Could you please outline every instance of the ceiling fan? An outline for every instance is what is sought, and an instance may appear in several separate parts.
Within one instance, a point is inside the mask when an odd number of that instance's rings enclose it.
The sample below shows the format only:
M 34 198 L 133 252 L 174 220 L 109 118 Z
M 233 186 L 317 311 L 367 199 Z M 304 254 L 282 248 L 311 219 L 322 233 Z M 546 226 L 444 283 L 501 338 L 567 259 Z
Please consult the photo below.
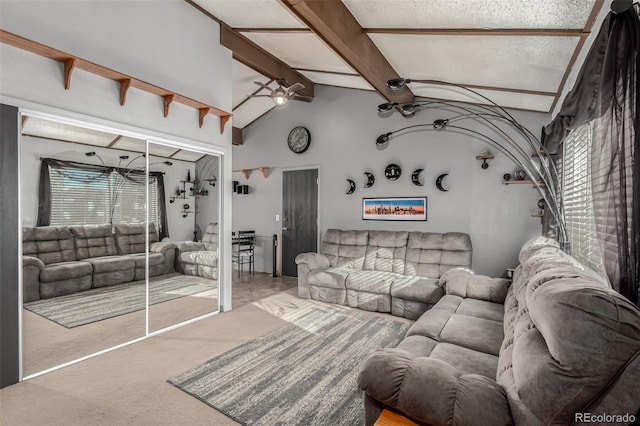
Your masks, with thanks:
M 275 89 L 273 89 L 267 85 L 259 82 L 254 82 L 255 84 L 268 91 L 269 95 L 251 95 L 248 97 L 270 97 L 277 106 L 284 106 L 290 99 L 310 102 L 314 99 L 311 97 L 301 95 L 294 93 L 305 88 L 305 86 L 301 83 L 295 83 L 287 87 L 287 82 L 282 79 L 277 79 L 276 82 L 279 86 Z

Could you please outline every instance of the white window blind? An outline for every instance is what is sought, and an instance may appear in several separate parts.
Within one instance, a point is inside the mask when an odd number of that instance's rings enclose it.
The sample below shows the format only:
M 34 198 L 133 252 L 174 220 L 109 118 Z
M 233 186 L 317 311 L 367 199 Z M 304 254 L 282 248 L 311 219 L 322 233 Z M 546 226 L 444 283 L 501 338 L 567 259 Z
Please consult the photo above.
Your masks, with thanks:
M 562 166 L 562 194 L 566 225 L 571 255 L 579 261 L 594 270 L 604 275 L 604 268 L 596 234 L 594 216 L 591 180 L 591 172 L 590 155 L 592 139 L 592 126 L 590 122 L 570 132 L 564 142 L 564 152 Z
M 51 167 L 50 171 L 51 191 L 51 218 L 50 222 L 51 226 L 117 223 L 143 223 L 146 219 L 145 207 L 146 203 L 145 183 L 137 183 L 127 179 L 114 171 L 107 177 L 96 171 Z M 157 180 L 150 176 L 149 194 L 150 198 L 149 221 L 158 224 Z

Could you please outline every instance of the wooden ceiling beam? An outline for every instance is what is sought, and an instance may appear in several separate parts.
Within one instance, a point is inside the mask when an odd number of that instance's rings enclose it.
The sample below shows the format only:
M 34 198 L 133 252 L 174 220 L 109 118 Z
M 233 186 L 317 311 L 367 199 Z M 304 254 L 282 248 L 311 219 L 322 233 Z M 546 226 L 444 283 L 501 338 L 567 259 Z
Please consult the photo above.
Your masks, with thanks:
M 312 97 L 314 96 L 314 83 L 303 75 L 290 67 L 285 63 L 257 45 L 239 32 L 242 31 L 252 31 L 252 29 L 235 29 L 231 27 L 192 0 L 186 0 L 184 1 L 220 25 L 220 44 L 233 52 L 233 58 L 263 75 L 273 80 L 282 79 L 286 80 L 290 85 L 300 81 L 306 88 L 297 92 L 302 95 Z M 307 29 L 292 30 L 299 32 L 307 32 Z
M 302 20 L 317 35 L 340 56 L 358 73 L 374 87 L 378 93 L 391 102 L 406 103 L 413 103 L 415 98 L 410 89 L 405 86 L 401 90 L 390 92 L 385 84 L 388 79 L 400 77 L 350 12 L 340 0 L 280 0 L 288 9 Z
M 305 96 L 314 97 L 314 83 L 303 75 L 290 67 L 282 61 L 269 53 L 238 32 L 225 24 L 221 24 L 220 33 L 220 44 L 233 51 L 233 58 L 269 78 L 276 80 L 281 78 L 292 84 L 299 82 L 303 84 L 305 88 L 297 92 Z

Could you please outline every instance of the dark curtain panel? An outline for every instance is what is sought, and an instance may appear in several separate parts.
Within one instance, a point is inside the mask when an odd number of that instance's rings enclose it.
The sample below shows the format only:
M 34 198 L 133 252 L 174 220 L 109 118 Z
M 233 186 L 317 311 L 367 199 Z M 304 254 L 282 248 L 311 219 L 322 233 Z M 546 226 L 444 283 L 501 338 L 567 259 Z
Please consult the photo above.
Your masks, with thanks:
M 566 97 L 558 114 L 551 123 L 545 126 L 542 141 L 545 151 L 549 154 L 558 154 L 562 141 L 570 131 L 579 127 L 594 118 L 600 93 L 600 85 L 602 80 L 603 64 L 609 37 L 609 29 L 612 20 L 619 16 L 610 14 L 605 19 L 596 39 L 586 57 L 573 88 Z
M 149 172 L 150 176 L 155 178 L 157 182 L 158 200 L 158 211 L 160 222 L 158 226 L 159 239 L 161 242 L 164 237 L 169 237 L 168 226 L 168 222 L 166 206 L 165 192 L 164 177 L 162 172 Z
M 51 219 L 51 197 L 50 174 L 49 162 L 44 159 L 41 162 L 39 182 L 39 201 L 37 222 L 37 226 L 49 226 Z
M 591 154 L 591 170 L 594 211 L 597 232 L 606 272 L 613 288 L 634 302 L 638 304 L 638 282 L 640 278 L 638 252 L 640 245 L 637 226 L 640 207 L 640 187 L 638 183 L 639 167 L 633 167 L 637 164 L 639 140 L 638 129 L 640 122 L 638 107 L 638 69 L 640 38 L 640 21 L 636 12 L 632 10 L 612 17 L 609 23 L 606 53 L 603 62 L 601 88 L 597 106 Z
M 124 179 L 130 182 L 141 185 L 145 185 L 145 171 L 137 169 L 86 164 L 72 161 L 67 161 L 48 158 L 42 158 L 41 163 L 39 193 L 38 226 L 46 226 L 50 225 L 51 209 L 51 193 L 50 172 L 52 168 L 69 179 L 84 183 L 89 183 L 108 179 L 111 173 L 116 172 Z M 158 210 L 161 222 L 158 224 L 160 240 L 169 236 L 163 173 L 159 172 L 149 172 L 150 177 L 156 178 L 158 186 Z M 92 172 L 91 174 L 71 173 L 75 170 Z M 110 215 L 113 217 L 113 210 Z
M 638 112 L 638 49 L 640 45 L 640 22 L 637 5 L 624 12 L 617 14 L 611 13 L 606 17 L 581 70 L 574 87 L 565 100 L 558 114 L 550 124 L 545 127 L 543 145 L 549 154 L 559 154 L 562 141 L 569 132 L 589 122 L 593 121 L 593 135 L 591 155 L 591 178 L 597 235 L 606 272 L 613 288 L 637 304 L 639 299 L 640 261 L 639 257 L 640 239 L 638 225 L 640 217 L 640 162 L 638 126 L 640 122 Z

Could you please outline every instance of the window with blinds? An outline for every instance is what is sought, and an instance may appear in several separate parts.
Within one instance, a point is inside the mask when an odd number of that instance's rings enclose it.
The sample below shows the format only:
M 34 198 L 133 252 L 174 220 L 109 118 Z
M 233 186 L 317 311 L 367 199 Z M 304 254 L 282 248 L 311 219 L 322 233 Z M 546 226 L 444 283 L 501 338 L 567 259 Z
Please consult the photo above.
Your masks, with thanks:
M 562 165 L 562 194 L 565 218 L 571 255 L 579 261 L 594 270 L 604 275 L 604 268 L 596 234 L 592 193 L 590 155 L 593 131 L 591 123 L 587 123 L 571 132 L 564 141 L 564 151 Z
M 101 172 L 68 168 L 52 168 L 50 170 L 51 192 L 51 226 L 117 223 L 140 223 L 146 220 L 145 206 L 146 200 L 145 187 L 144 183 L 137 183 L 127 179 L 114 171 L 106 178 Z M 158 224 L 158 188 L 156 178 L 150 177 L 149 194 L 150 198 L 149 221 Z

